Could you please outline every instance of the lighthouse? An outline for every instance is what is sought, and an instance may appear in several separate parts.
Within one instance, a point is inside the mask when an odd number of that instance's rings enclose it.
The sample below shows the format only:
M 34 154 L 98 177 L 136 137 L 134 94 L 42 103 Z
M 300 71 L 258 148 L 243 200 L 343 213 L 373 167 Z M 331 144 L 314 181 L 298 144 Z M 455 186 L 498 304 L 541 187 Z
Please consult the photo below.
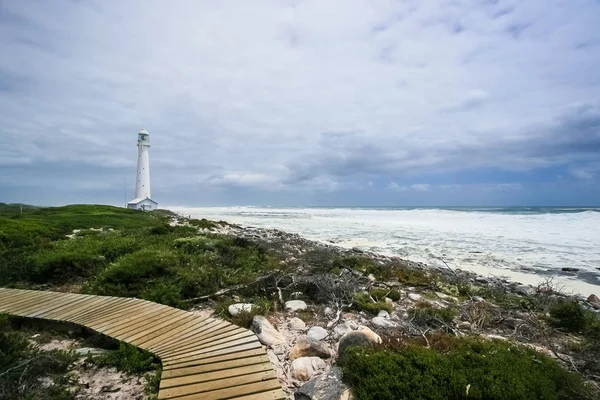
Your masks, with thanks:
M 138 134 L 137 147 L 138 147 L 137 168 L 136 178 L 135 197 L 137 198 L 127 203 L 127 208 L 144 210 L 144 211 L 156 209 L 159 204 L 150 198 L 150 178 L 149 155 L 150 141 L 148 132 L 143 128 Z

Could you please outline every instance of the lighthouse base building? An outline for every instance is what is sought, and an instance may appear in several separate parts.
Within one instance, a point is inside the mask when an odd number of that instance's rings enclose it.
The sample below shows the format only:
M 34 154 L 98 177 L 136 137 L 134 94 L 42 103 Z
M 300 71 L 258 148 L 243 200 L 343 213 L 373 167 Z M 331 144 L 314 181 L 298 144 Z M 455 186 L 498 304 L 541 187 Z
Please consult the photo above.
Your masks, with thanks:
M 143 129 L 138 134 L 138 142 L 137 140 L 138 152 L 136 182 L 135 199 L 127 203 L 127 208 L 132 209 L 136 209 L 146 211 L 154 210 L 158 207 L 158 203 L 150 198 L 150 179 L 149 156 L 149 149 L 150 145 L 149 138 L 149 133 Z
M 132 209 L 136 209 L 146 211 L 150 211 L 158 208 L 158 203 L 155 201 L 149 198 L 137 198 L 127 203 L 127 208 Z

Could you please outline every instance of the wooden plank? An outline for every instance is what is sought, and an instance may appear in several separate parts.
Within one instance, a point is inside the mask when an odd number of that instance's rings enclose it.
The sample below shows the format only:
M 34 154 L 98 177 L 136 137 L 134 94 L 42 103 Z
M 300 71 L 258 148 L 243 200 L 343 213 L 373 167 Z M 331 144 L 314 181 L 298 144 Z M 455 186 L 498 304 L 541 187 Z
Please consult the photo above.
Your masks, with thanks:
M 120 340 L 124 340 L 126 338 L 138 335 L 149 330 L 155 329 L 158 324 L 166 322 L 173 324 L 187 316 L 186 313 L 179 310 L 174 311 L 168 311 L 164 313 L 159 312 L 152 315 L 148 315 L 146 320 L 140 321 L 130 326 L 120 328 L 119 330 L 112 333 L 112 335 Z
M 260 343 L 252 332 L 221 320 L 196 316 L 191 313 L 144 300 L 113 297 L 0 288 L 0 313 L 6 308 L 8 313 L 33 318 L 63 320 L 83 325 L 100 332 L 143 348 L 148 348 L 161 357 L 164 369 L 162 377 L 160 394 L 161 398 L 175 398 L 179 400 L 196 398 L 205 400 L 237 398 L 241 400 L 282 399 L 285 394 L 276 378 L 269 359 Z
M 33 318 L 54 319 L 50 316 L 58 310 L 63 310 L 63 309 L 72 307 L 83 302 L 89 302 L 89 299 L 86 297 L 81 297 L 81 295 L 73 294 L 71 296 L 65 297 L 61 303 L 49 307 L 45 310 L 39 311 L 33 311 L 25 317 Z
M 110 309 L 108 313 L 89 322 L 84 322 L 89 326 L 98 331 L 103 331 L 121 323 L 132 315 L 136 315 L 143 311 L 153 307 L 153 305 L 145 302 L 134 301 L 126 304 L 116 306 Z
M 51 294 L 41 295 L 37 295 L 37 294 L 33 296 L 18 302 L 14 304 L 7 308 L 8 312 L 16 315 L 20 315 L 24 312 L 26 312 L 32 307 L 43 307 L 43 304 L 47 301 L 52 299 L 56 296 Z
M 271 390 L 264 392 L 256 393 L 239 397 L 229 398 L 232 400 L 285 400 L 287 397 L 286 393 L 280 389 L 274 389 L 276 390 Z
M 273 371 L 270 362 L 264 363 L 254 364 L 222 370 L 191 375 L 168 379 L 161 379 L 160 385 L 160 389 L 164 389 L 172 387 L 181 386 L 216 380 L 222 380 L 222 379 L 255 373 L 269 371 Z
M 216 334 L 216 332 L 226 332 L 232 330 L 232 325 L 225 322 L 216 320 L 215 323 L 205 326 L 200 325 L 194 330 L 187 333 L 184 338 L 179 338 L 179 340 L 168 343 L 157 350 L 163 353 L 169 352 L 173 348 L 178 348 L 197 343 L 201 339 Z
M 271 363 L 268 357 L 261 348 L 260 354 L 253 357 L 244 357 L 231 360 L 213 363 L 207 363 L 206 360 L 202 360 L 202 364 L 195 366 L 183 368 L 163 370 L 161 379 L 168 379 L 197 374 L 215 371 L 225 370 L 231 368 L 263 363 Z
M 157 336 L 149 338 L 145 338 L 144 340 L 139 342 L 139 346 L 144 346 L 144 348 L 152 348 L 153 345 L 164 342 L 165 340 L 174 339 L 180 338 L 187 330 L 196 328 L 200 322 L 197 318 L 193 314 L 191 319 L 184 324 L 172 330 L 168 330 L 163 333 L 157 334 Z
M 181 375 L 187 375 L 186 371 L 190 368 L 205 368 L 210 369 L 212 365 L 224 362 L 243 359 L 251 359 L 256 357 L 265 356 L 265 351 L 261 346 L 250 350 L 242 350 L 232 353 L 205 358 L 199 361 L 186 362 L 173 365 L 163 368 L 163 377 L 173 377 L 180 376 L 178 371 L 184 371 Z
M 93 298 L 76 306 L 70 307 L 64 310 L 57 310 L 49 315 L 50 317 L 59 320 L 72 322 L 83 314 L 89 316 L 102 309 L 110 304 L 115 302 L 117 298 L 94 296 Z
M 250 393 L 262 392 L 280 388 L 280 384 L 276 379 L 272 377 L 273 373 L 259 373 L 250 375 L 235 377 L 230 380 L 211 382 L 166 389 L 159 392 L 158 398 L 159 400 L 175 398 L 178 400 L 212 400 L 225 399 Z
M 18 298 L 13 299 L 3 306 L 4 309 L 14 309 L 20 305 L 23 304 L 29 304 L 27 303 L 38 301 L 39 299 L 38 295 L 33 295 L 28 293 L 24 293 L 23 296 L 19 296 Z M 50 293 L 48 292 L 41 292 L 44 293 Z M 43 296 L 42 294 L 42 298 L 44 298 Z
M 244 328 L 240 328 L 235 326 L 231 326 L 206 335 L 207 336 L 200 337 L 194 342 L 188 345 L 184 345 L 180 346 L 173 350 L 168 352 L 160 352 L 166 357 L 167 357 L 186 350 L 195 349 L 207 343 L 211 343 L 216 340 L 232 336 L 241 333 L 246 333 L 251 332 Z
M 35 311 L 40 310 L 47 311 L 57 306 L 63 305 L 68 303 L 72 300 L 70 298 L 64 295 L 59 296 L 55 296 L 48 299 L 43 302 L 43 304 L 33 304 L 25 308 L 21 309 L 24 317 Z
M 10 304 L 18 299 L 28 296 L 28 294 L 23 291 L 16 291 L 16 289 L 12 289 L 10 290 L 15 290 L 15 292 L 11 292 L 5 293 L 0 296 L 0 309 L 2 309 L 2 307 L 6 305 L 10 305 Z
M 170 321 L 165 321 L 161 323 L 155 323 L 152 327 L 148 328 L 141 332 L 134 335 L 130 335 L 121 339 L 132 343 L 141 343 L 141 341 L 146 341 L 161 335 L 162 334 L 168 332 L 172 335 L 173 331 L 177 329 L 177 328 L 190 322 L 196 322 L 194 317 L 188 313 L 184 313 Z
M 183 311 L 171 308 L 159 308 L 152 305 L 148 308 L 135 314 L 130 314 L 120 323 L 116 323 L 109 328 L 105 328 L 105 333 L 109 335 L 114 334 L 124 334 L 130 331 L 138 329 L 143 327 L 150 323 L 151 323 L 158 319 L 169 319 Z
M 209 326 L 200 326 L 193 330 L 187 333 L 185 339 L 179 338 L 175 338 L 178 340 L 171 341 L 156 347 L 153 351 L 160 353 L 168 352 L 170 349 L 179 347 L 185 345 L 189 343 L 194 343 L 197 337 L 200 337 L 200 335 L 207 335 L 219 330 L 229 325 L 224 322 L 217 321 Z
M 187 356 L 197 354 L 202 354 L 204 351 L 204 349 L 211 348 L 221 345 L 235 342 L 237 340 L 249 339 L 250 340 L 257 340 L 256 336 L 251 332 L 246 330 L 244 331 L 230 336 L 222 337 L 221 339 L 207 342 L 206 344 L 196 346 L 190 349 L 186 349 L 178 350 L 170 354 L 164 356 L 165 359 L 173 360 L 179 358 L 183 356 Z
M 243 350 L 247 350 L 257 348 L 261 348 L 262 346 L 258 340 L 254 341 L 245 341 L 243 340 L 239 343 L 231 343 L 229 347 L 222 347 L 215 349 L 207 349 L 206 353 L 191 355 L 184 358 L 179 358 L 175 360 L 162 359 L 163 365 L 168 366 L 184 363 L 191 361 L 196 362 L 196 364 L 191 365 L 198 365 L 197 361 L 206 358 L 214 356 L 232 353 Z
M 134 299 L 122 298 L 114 297 L 110 297 L 108 302 L 102 304 L 92 310 L 83 309 L 68 317 L 71 322 L 80 323 L 89 323 L 104 316 L 111 314 L 123 306 L 127 305 L 138 304 Z

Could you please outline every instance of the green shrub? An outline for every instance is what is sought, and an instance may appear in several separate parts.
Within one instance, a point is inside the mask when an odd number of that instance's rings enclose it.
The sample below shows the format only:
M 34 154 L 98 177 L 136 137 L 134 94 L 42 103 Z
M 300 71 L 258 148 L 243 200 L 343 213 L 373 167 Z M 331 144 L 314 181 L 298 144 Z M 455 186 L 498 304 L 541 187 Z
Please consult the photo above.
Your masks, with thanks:
M 580 304 L 573 300 L 559 300 L 550 307 L 549 311 L 551 319 L 551 322 L 554 326 L 565 329 L 572 332 L 580 332 L 584 330 L 588 323 L 588 318 L 584 309 Z
M 51 351 L 41 351 L 29 341 L 28 336 L 24 333 L 13 329 L 8 317 L 0 314 L 0 399 L 74 399 L 73 394 L 57 379 L 66 373 L 71 364 L 75 361 L 76 357 L 72 352 L 61 351 L 57 350 Z M 45 389 L 40 388 L 39 381 L 42 377 L 54 378 L 55 384 Z
M 386 297 L 394 301 L 398 301 L 401 297 L 400 292 L 394 289 L 385 289 L 378 288 L 370 290 L 370 295 L 377 301 L 381 300 L 385 300 Z
M 400 352 L 352 347 L 347 352 L 347 361 L 344 365 L 343 372 L 344 380 L 352 387 L 356 400 L 395 400 L 408 399 L 412 400 L 473 399 L 503 400 L 532 399 L 556 400 L 561 399 L 585 399 L 581 391 L 586 386 L 579 376 L 565 370 L 553 360 L 530 349 L 503 342 L 486 342 L 477 340 L 453 339 L 454 347 L 446 352 L 437 351 L 429 348 L 409 346 Z
M 121 371 L 131 374 L 137 374 L 155 370 L 159 367 L 160 361 L 157 357 L 150 353 L 128 344 L 121 342 L 118 350 L 113 350 L 101 355 L 87 357 L 86 362 L 93 364 L 100 367 L 114 367 Z
M 187 222 L 191 225 L 199 228 L 204 229 L 212 230 L 218 227 L 218 224 L 212 221 L 210 221 L 204 218 L 200 219 L 191 219 Z
M 457 314 L 456 310 L 450 307 L 442 308 L 436 308 L 426 303 L 417 303 L 415 308 L 409 310 L 409 317 L 412 318 L 413 322 L 419 325 L 429 326 L 435 328 L 439 328 L 452 323 Z
M 376 315 L 383 309 L 389 313 L 393 312 L 391 306 L 386 303 L 383 299 L 375 302 L 370 298 L 368 294 L 364 293 L 357 293 L 354 297 L 353 301 L 353 305 L 360 310 Z

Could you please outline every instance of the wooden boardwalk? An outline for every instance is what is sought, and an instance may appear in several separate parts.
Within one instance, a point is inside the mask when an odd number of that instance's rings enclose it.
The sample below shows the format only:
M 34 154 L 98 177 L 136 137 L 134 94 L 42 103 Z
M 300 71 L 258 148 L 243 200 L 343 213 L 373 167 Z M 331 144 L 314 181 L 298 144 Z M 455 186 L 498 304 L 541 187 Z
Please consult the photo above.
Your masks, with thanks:
M 251 331 L 221 320 L 197 316 L 189 312 L 140 299 L 0 288 L 0 312 L 30 318 L 44 319 L 74 323 L 156 354 L 162 361 L 163 369 L 158 398 L 183 400 L 200 399 L 206 400 L 221 399 L 255 400 L 270 399 L 285 399 L 285 395 L 262 345 Z

